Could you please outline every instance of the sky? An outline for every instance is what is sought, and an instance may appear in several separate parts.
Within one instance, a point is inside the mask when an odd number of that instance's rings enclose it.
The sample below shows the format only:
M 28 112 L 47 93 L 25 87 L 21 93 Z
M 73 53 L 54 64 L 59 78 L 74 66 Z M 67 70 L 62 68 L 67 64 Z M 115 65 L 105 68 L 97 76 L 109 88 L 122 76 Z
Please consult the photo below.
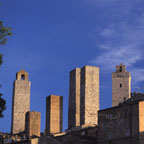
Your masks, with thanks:
M 0 119 L 0 131 L 6 132 L 10 132 L 11 122 L 12 94 L 13 82 L 16 78 L 16 73 L 22 69 L 25 69 L 29 74 L 29 79 L 31 82 L 31 110 L 41 112 L 41 131 L 43 132 L 45 128 L 45 119 L 46 97 L 51 94 L 63 96 L 64 103 L 63 110 L 63 130 L 67 129 L 68 115 L 69 78 L 69 72 L 76 67 L 82 67 L 85 65 L 90 65 L 100 67 L 100 109 L 111 107 L 112 101 L 112 86 L 111 73 L 115 71 L 115 67 L 121 63 L 125 64 L 132 77 L 132 91 L 144 92 L 144 35 L 144 1 L 142 0 L 0 0 L 0 18 L 4 23 L 5 26 L 12 27 L 12 36 L 8 38 L 8 43 L 4 46 L 0 46 L 0 52 L 4 55 L 3 64 L 0 68 L 0 83 L 2 86 L 0 90 L 3 94 L 3 98 L 7 101 L 7 108 L 4 113 L 4 118 Z

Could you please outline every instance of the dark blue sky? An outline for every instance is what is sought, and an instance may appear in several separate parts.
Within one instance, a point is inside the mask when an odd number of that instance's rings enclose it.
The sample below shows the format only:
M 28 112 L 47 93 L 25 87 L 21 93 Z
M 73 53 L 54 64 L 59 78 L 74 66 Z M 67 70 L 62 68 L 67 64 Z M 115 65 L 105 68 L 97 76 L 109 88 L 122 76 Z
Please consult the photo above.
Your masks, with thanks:
M 76 67 L 81 67 L 85 65 L 92 65 L 100 67 L 100 105 L 101 109 L 106 108 L 111 106 L 111 72 L 115 70 L 115 66 L 122 62 L 127 66 L 127 70 L 131 72 L 132 76 L 132 91 L 136 90 L 136 87 L 143 88 L 144 78 L 144 60 L 143 56 L 144 48 L 144 39 L 143 35 L 144 31 L 144 0 L 61 0 L 1 0 L 0 3 L 0 20 L 4 21 L 5 26 L 9 26 L 13 28 L 13 36 L 9 38 L 8 43 L 4 46 L 0 46 L 0 53 L 4 53 L 4 62 L 0 70 L 0 82 L 2 85 L 1 91 L 4 95 L 7 102 L 7 108 L 4 113 L 5 117 L 0 120 L 0 131 L 9 132 L 11 123 L 11 107 L 13 82 L 17 71 L 24 69 L 29 73 L 29 79 L 32 83 L 31 88 L 31 110 L 33 110 L 41 112 L 41 131 L 43 131 L 45 127 L 45 104 L 46 96 L 53 94 L 64 96 L 64 129 L 66 129 L 67 125 L 69 85 L 69 72 Z M 144 90 L 138 90 L 142 92 Z

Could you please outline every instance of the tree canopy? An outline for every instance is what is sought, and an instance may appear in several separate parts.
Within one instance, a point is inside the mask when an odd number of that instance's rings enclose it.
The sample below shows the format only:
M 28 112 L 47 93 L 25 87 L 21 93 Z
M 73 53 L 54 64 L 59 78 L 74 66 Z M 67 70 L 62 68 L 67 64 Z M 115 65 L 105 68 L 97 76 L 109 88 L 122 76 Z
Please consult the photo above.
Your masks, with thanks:
M 0 23 L 0 45 L 3 45 L 1 46 L 5 45 L 8 39 L 7 40 L 8 36 L 12 35 L 11 31 L 10 33 L 11 29 L 12 28 L 6 27 L 3 26 L 3 22 L 1 20 Z M 3 117 L 3 112 L 6 108 L 6 102 L 2 97 L 2 95 L 4 94 L 0 93 L 0 118 Z M 3 56 L 4 55 L 0 54 L 0 65 L 1 65 L 3 61 L 2 60 Z M 1 84 L 0 86 L 1 88 Z
M 0 23 L 0 45 L 2 45 L 6 44 L 7 41 L 7 37 L 11 35 L 13 34 L 11 32 L 10 33 L 11 29 L 12 28 L 6 27 L 3 26 L 3 22 L 1 20 Z

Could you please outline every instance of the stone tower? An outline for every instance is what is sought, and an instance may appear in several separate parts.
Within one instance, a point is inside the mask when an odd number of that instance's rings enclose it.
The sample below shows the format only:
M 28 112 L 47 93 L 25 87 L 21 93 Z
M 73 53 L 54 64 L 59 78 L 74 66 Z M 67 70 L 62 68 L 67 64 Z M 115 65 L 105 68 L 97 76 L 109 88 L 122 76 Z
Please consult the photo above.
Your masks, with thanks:
M 81 69 L 79 68 L 77 68 L 73 70 L 70 73 L 70 81 L 69 96 L 69 104 L 68 119 L 68 127 L 69 129 L 73 127 L 80 126 L 80 83 Z
M 98 67 L 90 66 L 84 66 L 81 70 L 81 80 L 80 97 L 80 124 L 86 126 L 93 126 L 97 125 L 98 121 L 98 117 L 99 103 L 99 69 Z
M 125 65 L 121 64 L 118 66 L 116 66 L 116 72 L 113 72 L 112 75 L 112 106 L 116 106 L 121 102 L 122 102 L 127 99 L 131 97 L 131 77 L 130 73 L 126 71 L 126 69 Z
M 31 83 L 28 80 L 28 73 L 24 70 L 19 71 L 16 75 L 16 80 L 14 82 L 13 90 L 13 94 L 12 111 L 12 118 L 11 129 L 11 133 L 14 134 L 22 132 L 25 130 L 25 115 L 27 111 L 30 111 L 30 87 Z
M 47 97 L 46 100 L 46 135 L 57 134 L 57 133 L 61 133 L 63 129 L 63 98 L 64 97 L 60 96 L 51 95 Z
M 31 113 L 30 111 L 26 113 L 25 122 L 25 129 L 26 137 L 28 138 L 32 136 L 40 136 L 40 127 L 41 113 L 39 112 L 32 111 Z

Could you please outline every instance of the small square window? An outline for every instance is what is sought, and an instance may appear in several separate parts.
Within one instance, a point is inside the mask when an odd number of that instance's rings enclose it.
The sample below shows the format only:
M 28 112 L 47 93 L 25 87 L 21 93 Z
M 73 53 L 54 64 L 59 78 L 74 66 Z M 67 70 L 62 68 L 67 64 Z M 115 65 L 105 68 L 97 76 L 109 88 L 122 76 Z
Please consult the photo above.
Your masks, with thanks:
M 106 115 L 106 119 L 111 120 L 112 120 L 112 114 L 110 113 Z
M 126 111 L 125 109 L 124 114 L 125 118 L 127 118 L 129 114 L 127 109 Z
M 108 132 L 107 135 L 107 139 L 110 140 L 112 139 L 112 132 Z
M 125 136 L 130 136 L 130 129 L 126 129 L 125 132 Z

